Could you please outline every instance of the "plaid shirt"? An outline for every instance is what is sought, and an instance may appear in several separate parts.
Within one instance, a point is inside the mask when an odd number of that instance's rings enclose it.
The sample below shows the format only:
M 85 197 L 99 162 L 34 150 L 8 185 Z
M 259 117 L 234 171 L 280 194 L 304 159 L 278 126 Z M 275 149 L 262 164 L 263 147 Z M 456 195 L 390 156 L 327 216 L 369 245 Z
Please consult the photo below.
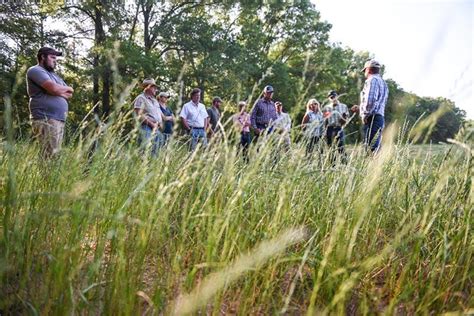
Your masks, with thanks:
M 345 104 L 341 103 L 337 103 L 336 105 L 327 107 L 329 111 L 330 110 L 331 114 L 327 116 L 327 125 L 330 126 L 335 127 L 339 127 L 342 125 L 340 120 L 349 115 L 348 108 Z
M 257 124 L 262 125 L 269 125 L 273 121 L 277 119 L 277 115 L 274 103 L 272 100 L 268 100 L 268 101 L 263 98 L 257 100 L 255 104 L 251 113 L 251 124 L 252 128 L 257 129 Z
M 384 116 L 384 111 L 385 107 L 388 97 L 388 89 L 387 85 L 384 81 L 379 74 L 372 74 L 365 82 L 364 87 L 360 94 L 360 115 L 363 119 L 368 116 L 372 115 L 377 114 Z

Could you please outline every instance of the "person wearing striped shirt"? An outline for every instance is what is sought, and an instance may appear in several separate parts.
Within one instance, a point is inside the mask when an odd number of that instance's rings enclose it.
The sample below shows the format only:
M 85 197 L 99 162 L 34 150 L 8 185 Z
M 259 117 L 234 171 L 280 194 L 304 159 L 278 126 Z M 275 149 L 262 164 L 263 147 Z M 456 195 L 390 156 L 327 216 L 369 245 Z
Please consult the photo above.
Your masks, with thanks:
M 256 101 L 252 110 L 250 118 L 251 122 L 251 127 L 253 128 L 255 135 L 255 141 L 257 141 L 258 137 L 265 131 L 269 133 L 272 131 L 271 127 L 271 123 L 277 119 L 277 115 L 275 107 L 275 103 L 273 102 L 272 98 L 274 91 L 273 87 L 271 85 L 267 85 L 264 89 L 261 98 Z
M 328 93 L 328 97 L 332 105 L 330 109 L 330 114 L 327 116 L 326 123 L 327 128 L 326 133 L 326 138 L 328 146 L 330 146 L 335 142 L 337 142 L 338 153 L 345 154 L 344 143 L 344 136 L 343 127 L 349 116 L 348 107 L 344 104 L 338 101 L 338 95 L 336 91 L 333 90 Z
M 355 105 L 350 109 L 355 112 L 358 110 L 364 125 L 364 142 L 368 149 L 370 149 L 372 153 L 376 153 L 380 149 L 381 137 L 385 122 L 384 119 L 384 113 L 389 91 L 386 82 L 381 78 L 380 71 L 381 66 L 379 62 L 375 60 L 370 60 L 365 63 L 363 70 L 366 80 L 363 89 L 360 94 L 360 105 Z

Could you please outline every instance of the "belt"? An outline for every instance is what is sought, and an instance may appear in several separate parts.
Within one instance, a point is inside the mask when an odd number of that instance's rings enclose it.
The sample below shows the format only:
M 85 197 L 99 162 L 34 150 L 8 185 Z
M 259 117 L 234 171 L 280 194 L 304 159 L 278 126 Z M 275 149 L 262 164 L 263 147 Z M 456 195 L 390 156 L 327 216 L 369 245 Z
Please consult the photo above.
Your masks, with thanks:
M 204 127 L 192 127 L 192 126 L 189 128 L 194 129 L 202 129 L 203 131 Z

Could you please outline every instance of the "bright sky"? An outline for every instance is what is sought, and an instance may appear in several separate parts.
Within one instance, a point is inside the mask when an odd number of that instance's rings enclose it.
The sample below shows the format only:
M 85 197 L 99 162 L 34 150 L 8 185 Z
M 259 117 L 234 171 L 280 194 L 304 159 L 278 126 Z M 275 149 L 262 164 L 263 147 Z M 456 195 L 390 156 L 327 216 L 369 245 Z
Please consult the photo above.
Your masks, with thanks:
M 385 65 L 385 78 L 392 78 L 406 91 L 413 92 L 421 96 L 446 97 L 456 102 L 456 106 L 465 110 L 468 118 L 474 119 L 474 68 L 473 64 L 474 40 L 474 0 L 385 0 L 381 1 L 369 0 L 312 0 L 321 14 L 322 19 L 327 21 L 333 25 L 330 34 L 331 41 L 340 43 L 357 51 L 370 51 L 378 61 Z

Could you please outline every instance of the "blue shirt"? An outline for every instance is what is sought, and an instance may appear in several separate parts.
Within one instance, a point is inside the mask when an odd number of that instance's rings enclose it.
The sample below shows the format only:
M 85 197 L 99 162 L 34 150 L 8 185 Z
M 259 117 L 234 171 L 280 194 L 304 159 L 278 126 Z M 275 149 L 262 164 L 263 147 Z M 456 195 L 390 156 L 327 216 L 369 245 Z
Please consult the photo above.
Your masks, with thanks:
M 365 117 L 377 114 L 384 116 L 384 112 L 388 97 L 388 88 L 386 83 L 379 74 L 372 74 L 365 82 L 364 87 L 360 94 L 360 116 L 364 119 Z
M 251 125 L 255 130 L 257 127 L 257 125 L 269 125 L 273 121 L 277 120 L 277 115 L 274 102 L 271 100 L 265 100 L 264 98 L 260 98 L 255 104 L 251 113 Z
M 163 133 L 166 134 L 172 134 L 174 122 L 173 121 L 165 120 L 164 123 L 164 128 Z M 173 114 L 173 113 L 170 108 L 161 106 L 161 104 L 160 103 L 160 108 L 162 113 L 166 116 L 172 116 Z

